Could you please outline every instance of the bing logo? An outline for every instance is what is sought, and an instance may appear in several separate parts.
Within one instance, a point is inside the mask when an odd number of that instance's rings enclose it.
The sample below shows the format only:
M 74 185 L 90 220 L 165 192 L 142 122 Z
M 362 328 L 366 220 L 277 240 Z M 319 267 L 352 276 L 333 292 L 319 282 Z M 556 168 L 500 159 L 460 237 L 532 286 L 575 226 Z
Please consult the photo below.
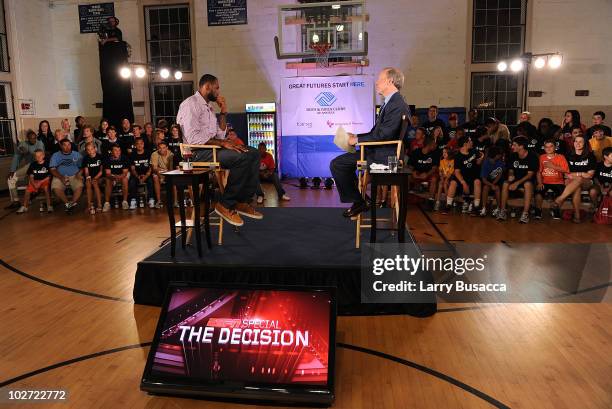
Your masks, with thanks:
M 331 106 L 335 103 L 337 99 L 333 93 L 329 92 L 320 92 L 322 93 L 318 94 L 315 100 L 319 105 L 323 107 L 327 107 Z

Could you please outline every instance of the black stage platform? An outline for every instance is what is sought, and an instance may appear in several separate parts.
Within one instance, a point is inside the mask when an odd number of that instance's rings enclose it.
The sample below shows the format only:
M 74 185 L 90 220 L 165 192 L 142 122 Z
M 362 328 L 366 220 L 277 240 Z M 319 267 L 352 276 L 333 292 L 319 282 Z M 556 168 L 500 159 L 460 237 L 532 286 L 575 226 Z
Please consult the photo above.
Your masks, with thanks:
M 428 316 L 436 312 L 436 304 L 360 304 L 360 250 L 355 249 L 355 222 L 342 218 L 340 208 L 263 208 L 264 221 L 245 220 L 245 224 L 237 233 L 227 223 L 224 232 L 224 244 L 220 246 L 214 245 L 210 251 L 205 247 L 203 258 L 198 258 L 196 249 L 190 246 L 185 250 L 181 249 L 179 239 L 175 260 L 170 257 L 170 244 L 166 244 L 153 254 L 138 263 L 133 294 L 136 303 L 161 306 L 168 281 L 302 285 L 329 285 L 338 287 L 338 313 L 344 315 L 394 314 L 408 314 L 416 316 Z M 388 231 L 378 231 L 378 242 L 390 242 L 396 240 Z M 362 241 L 369 241 L 369 230 L 362 234 Z M 213 226 L 212 231 L 213 241 L 216 241 L 217 231 Z

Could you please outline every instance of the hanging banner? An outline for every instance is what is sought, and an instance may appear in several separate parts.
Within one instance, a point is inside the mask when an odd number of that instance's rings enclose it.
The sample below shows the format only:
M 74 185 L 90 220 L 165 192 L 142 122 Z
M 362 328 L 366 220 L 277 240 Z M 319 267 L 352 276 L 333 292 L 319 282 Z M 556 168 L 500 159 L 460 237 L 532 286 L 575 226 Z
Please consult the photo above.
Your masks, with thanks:
M 207 0 L 208 22 L 208 26 L 214 26 L 237 25 L 247 24 L 247 0 Z
M 374 115 L 373 78 L 369 76 L 354 76 L 322 77 L 305 77 L 283 78 L 281 88 L 282 122 L 282 135 L 301 136 L 324 135 L 333 135 L 340 125 L 349 132 L 356 133 L 364 133 L 370 131 L 373 125 Z
M 79 5 L 78 8 L 79 15 L 80 33 L 98 33 L 100 25 L 105 24 L 108 17 L 114 17 L 114 2 L 109 2 L 107 3 L 91 4 Z

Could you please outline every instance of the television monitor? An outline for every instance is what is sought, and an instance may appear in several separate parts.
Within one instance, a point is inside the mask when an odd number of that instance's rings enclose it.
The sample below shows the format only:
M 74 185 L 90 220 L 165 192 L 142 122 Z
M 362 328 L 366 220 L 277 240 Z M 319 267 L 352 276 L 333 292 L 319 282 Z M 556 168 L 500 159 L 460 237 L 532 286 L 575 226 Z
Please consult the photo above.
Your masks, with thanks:
M 311 287 L 240 285 L 217 285 L 194 283 L 171 283 L 168 288 L 141 382 L 141 389 L 154 394 L 188 395 L 201 397 L 323 405 L 330 405 L 334 398 L 334 377 L 336 310 L 335 287 Z

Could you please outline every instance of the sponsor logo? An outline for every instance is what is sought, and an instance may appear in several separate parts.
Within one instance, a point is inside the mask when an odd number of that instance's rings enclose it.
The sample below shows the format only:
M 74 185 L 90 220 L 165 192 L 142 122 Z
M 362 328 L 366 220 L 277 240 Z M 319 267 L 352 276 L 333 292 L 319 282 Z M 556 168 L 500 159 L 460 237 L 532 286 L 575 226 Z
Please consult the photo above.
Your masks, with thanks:
M 333 105 L 337 100 L 337 99 L 333 93 L 329 92 L 320 92 L 315 98 L 315 102 L 319 105 L 323 107 L 328 107 Z

